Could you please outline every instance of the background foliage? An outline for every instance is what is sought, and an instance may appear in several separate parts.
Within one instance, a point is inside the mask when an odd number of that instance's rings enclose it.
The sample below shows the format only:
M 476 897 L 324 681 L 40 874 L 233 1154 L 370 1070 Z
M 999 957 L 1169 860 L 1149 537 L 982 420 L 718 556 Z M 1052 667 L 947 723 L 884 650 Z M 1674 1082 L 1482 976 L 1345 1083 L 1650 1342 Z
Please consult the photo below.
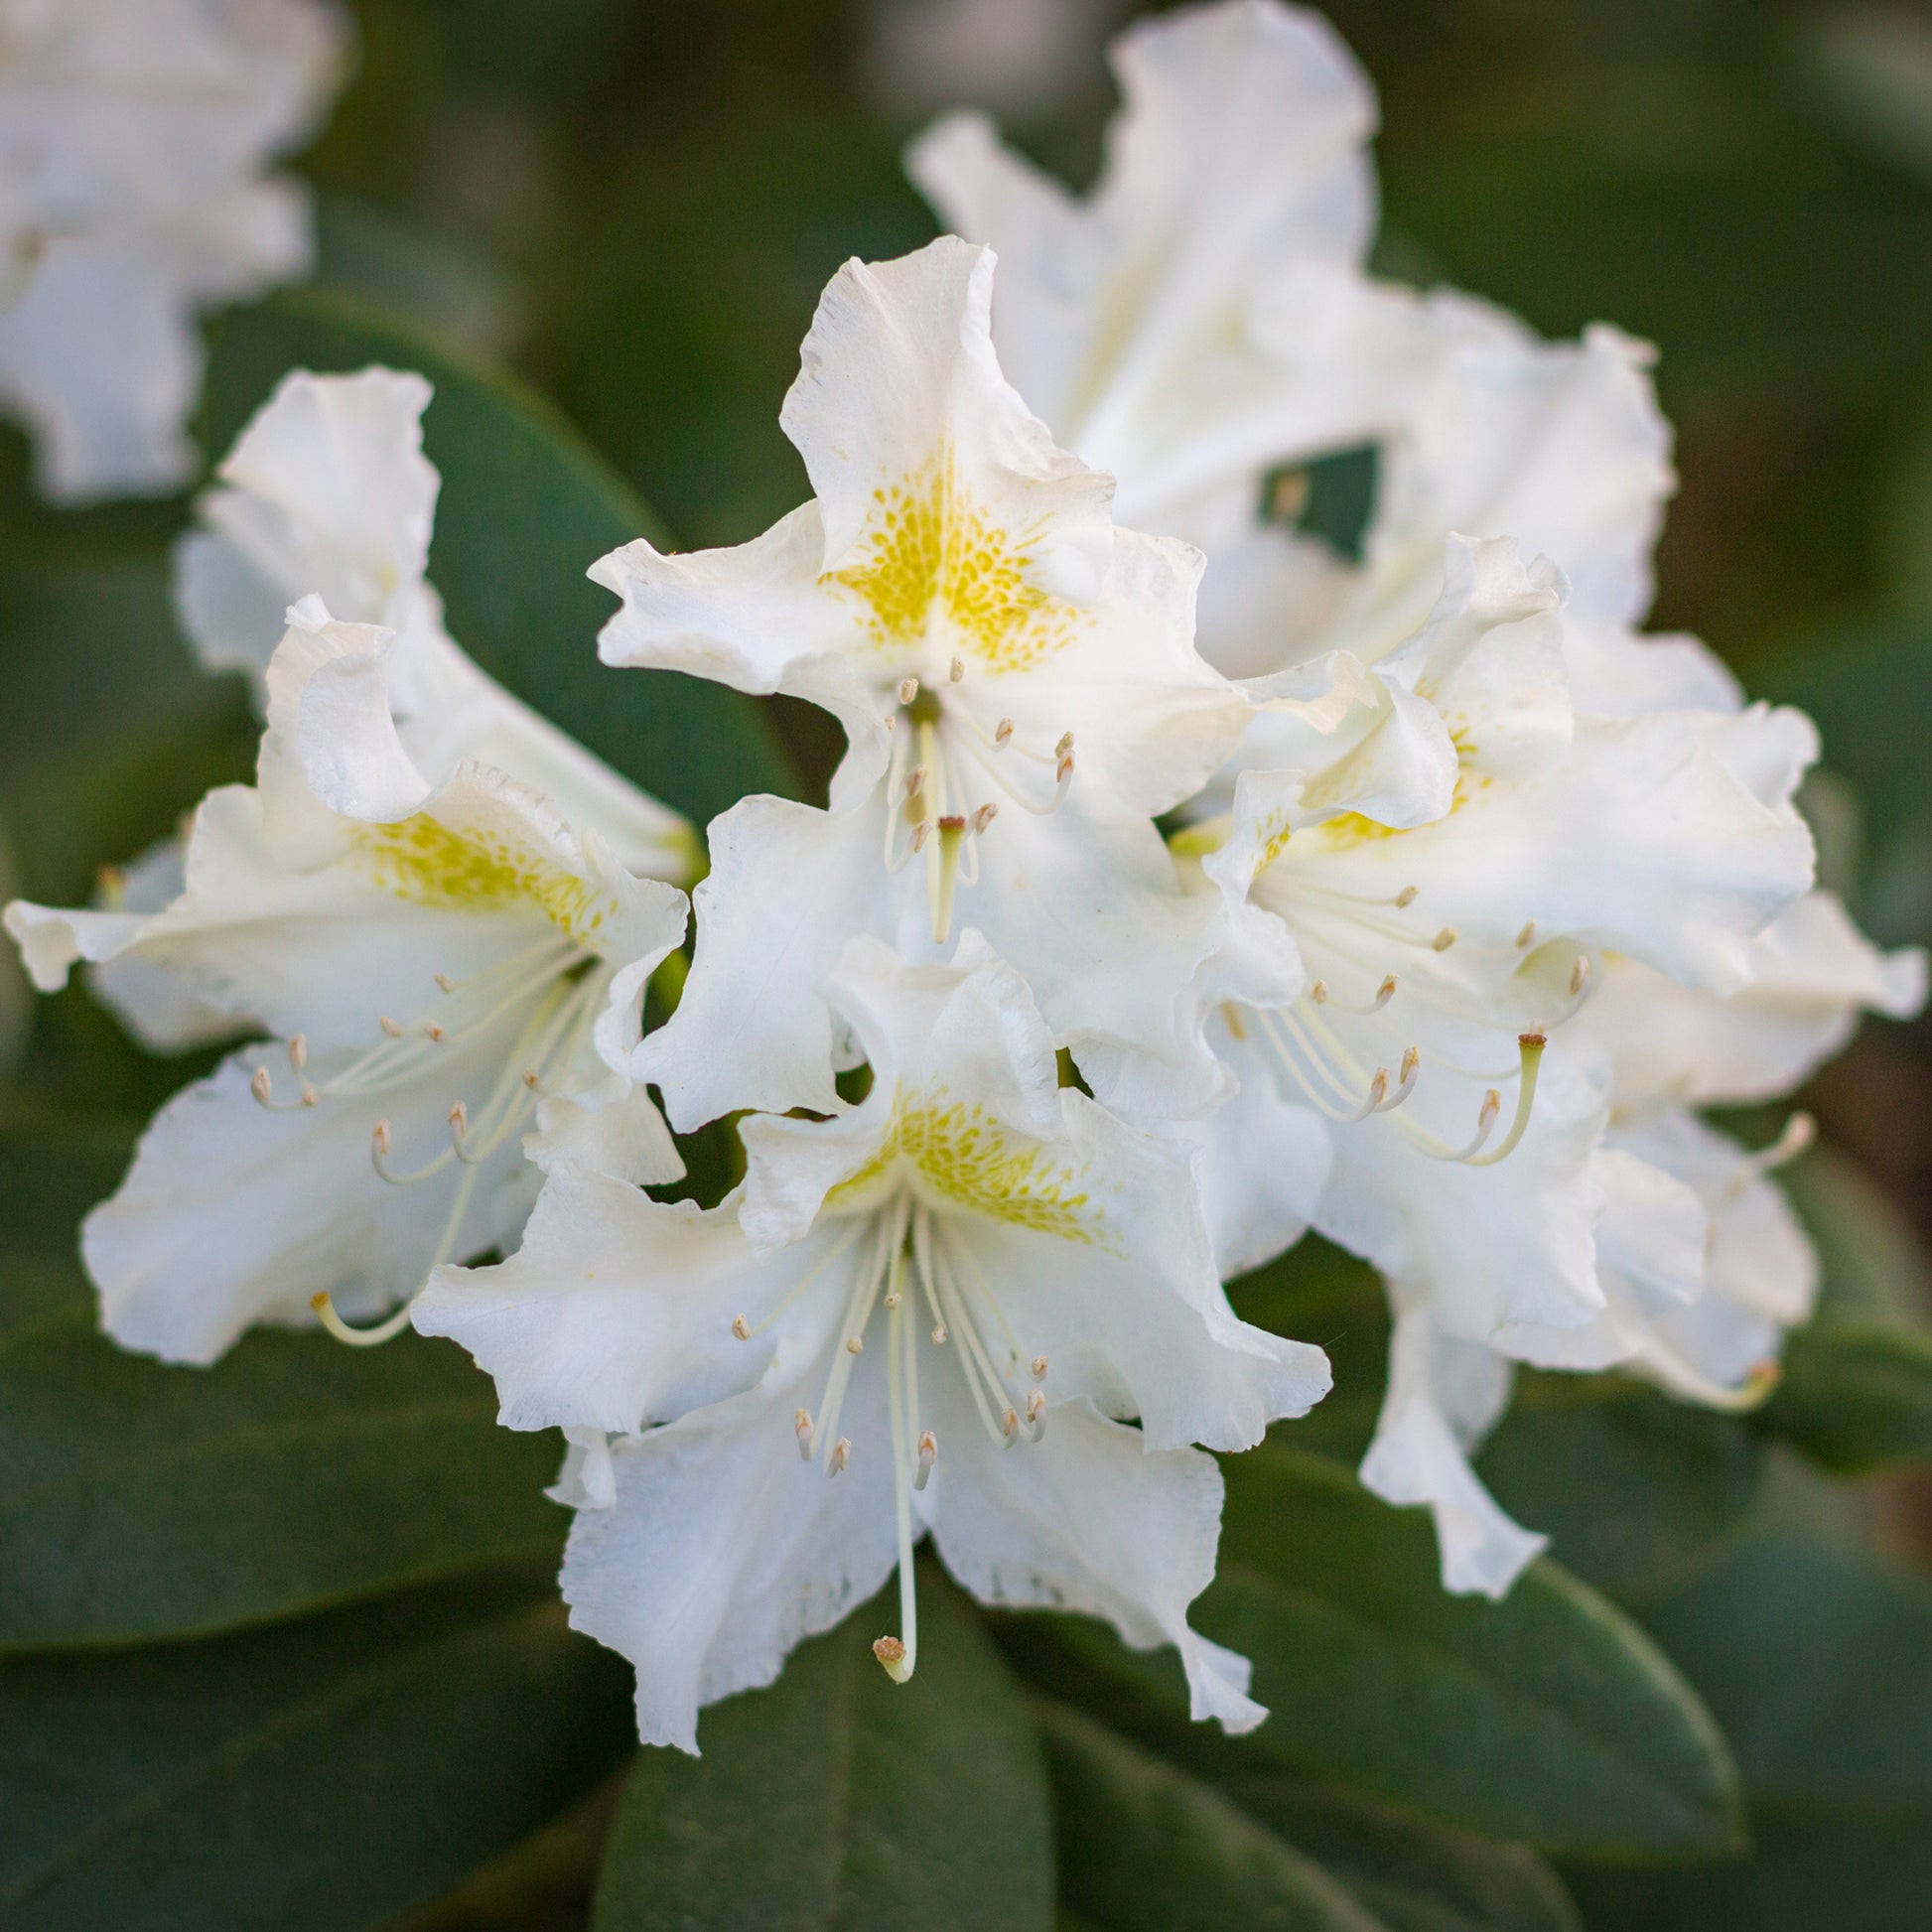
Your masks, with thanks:
M 802 1648 L 778 1684 L 710 1714 L 703 1761 L 633 1752 L 625 1668 L 565 1628 L 552 1584 L 564 1515 L 540 1497 L 557 1445 L 494 1430 L 488 1387 L 452 1348 L 407 1339 L 371 1357 L 309 1336 L 257 1335 L 211 1372 L 160 1368 L 100 1340 L 72 1247 L 76 1217 L 114 1184 L 144 1113 L 199 1066 L 142 1058 L 78 992 L 33 1006 L 10 975 L 0 1000 L 0 1930 L 644 1928 L 1309 1927 L 1322 1932 L 1917 1926 L 1932 1880 L 1932 1295 L 1919 1249 L 1932 1157 L 1932 1072 L 1924 1032 L 1873 1027 L 1810 1096 L 1828 1139 L 1790 1177 L 1827 1261 L 1828 1298 L 1774 1401 L 1748 1421 L 1704 1416 L 1613 1378 L 1528 1377 L 1482 1467 L 1506 1508 L 1553 1533 L 1553 1552 L 1500 1607 L 1442 1596 L 1426 1520 L 1373 1503 L 1350 1475 L 1380 1394 L 1387 1323 L 1371 1277 L 1314 1242 L 1235 1290 L 1243 1312 L 1330 1347 L 1337 1394 L 1230 1471 L 1224 1562 L 1199 1622 L 1252 1654 L 1272 1722 L 1241 1745 L 1185 1725 L 1177 1671 L 1068 1619 L 986 1616 L 930 1576 L 927 1658 L 909 1691 L 889 1687 L 848 1628 Z M 748 538 L 805 492 L 774 416 L 818 289 L 842 258 L 917 246 L 931 225 L 897 169 L 898 143 L 938 96 L 880 37 L 915 0 L 359 0 L 361 71 L 304 168 L 321 193 L 320 283 L 219 325 L 205 429 L 217 453 L 283 367 L 407 361 L 436 378 L 428 446 L 447 478 L 432 566 L 457 634 L 485 665 L 655 790 L 702 819 L 748 788 L 813 790 L 835 750 L 814 714 L 593 664 L 591 557 L 645 528 L 693 545 Z M 1476 289 L 1559 334 L 1603 316 L 1657 341 L 1684 483 L 1661 553 L 1660 626 L 1698 628 L 1759 689 L 1816 711 L 1835 770 L 1812 797 L 1832 877 L 1885 941 L 1932 938 L 1932 13 L 1914 7 L 1723 0 L 1334 0 L 1329 10 L 1384 91 L 1385 270 Z M 0 885 L 68 901 L 252 759 L 243 694 L 191 668 L 168 612 L 165 554 L 181 502 L 55 516 L 26 495 L 23 445 L 0 441 Z M 1124 8 L 1066 0 L 1061 49 L 954 65 L 1046 163 L 1084 180 L 1107 102 L 1093 50 Z

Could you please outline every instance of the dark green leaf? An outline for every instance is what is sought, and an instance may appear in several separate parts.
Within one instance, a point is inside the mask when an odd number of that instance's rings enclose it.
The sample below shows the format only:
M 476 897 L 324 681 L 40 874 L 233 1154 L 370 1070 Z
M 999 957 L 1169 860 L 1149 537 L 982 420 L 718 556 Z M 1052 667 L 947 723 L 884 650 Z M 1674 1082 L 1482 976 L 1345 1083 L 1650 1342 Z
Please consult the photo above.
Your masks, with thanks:
M 1551 1535 L 1551 1554 L 1593 1587 L 1621 1596 L 1657 1588 L 1709 1554 L 1712 1546 L 1738 1529 L 1757 1494 L 1762 1450 L 1757 1437 L 1740 1423 L 1672 1401 L 1660 1394 L 1615 1378 L 1522 1373 L 1509 1414 L 1479 1459 L 1481 1477 L 1510 1515 Z
M 643 504 L 550 407 L 503 376 L 484 371 L 390 317 L 315 291 L 282 297 L 229 318 L 220 335 L 208 383 L 207 445 L 221 452 L 290 366 L 342 371 L 377 362 L 421 370 L 437 388 L 425 421 L 425 446 L 444 477 L 430 566 L 454 635 L 488 671 L 629 776 L 701 824 L 749 791 L 786 789 L 789 770 L 758 706 L 719 685 L 669 672 L 609 669 L 598 662 L 594 637 L 615 606 L 584 574 L 596 558 L 641 534 L 662 540 Z
M 1779 1176 L 1818 1248 L 1823 1276 L 1820 1314 L 1915 1325 L 1932 1334 L 1932 1270 L 1919 1237 L 1896 1203 L 1857 1165 L 1828 1146 L 1820 1146 Z
M 1932 1336 L 1904 1325 L 1828 1316 L 1793 1334 L 1786 1348 L 1783 1381 L 1762 1414 L 1763 1426 L 1788 1440 L 1824 1468 L 1848 1474 L 1899 1460 L 1932 1456 Z
M 1255 1769 L 1243 1751 L 1220 1754 L 1240 1760 L 1238 1769 L 1224 1763 L 1213 1781 L 1224 1794 L 1300 1851 L 1314 1859 L 1394 1932 L 1581 1932 L 1581 1921 L 1559 1878 L 1543 1860 L 1525 1847 L 1502 1843 L 1429 1824 L 1344 1792 L 1281 1772 Z
M 1734 1772 L 1717 1725 L 1666 1658 L 1620 1611 L 1549 1561 L 1531 1566 L 1502 1604 L 1443 1593 L 1429 1518 L 1383 1505 L 1331 1462 L 1269 1446 L 1226 1463 L 1229 1493 L 1218 1575 L 1193 1619 L 1205 1633 L 1253 1658 L 1255 1695 L 1273 1714 L 1247 1746 L 1258 1754 L 1470 1830 L 1559 1850 L 1659 1858 L 1711 1852 L 1734 1843 L 1740 1826 Z M 1089 1624 L 1066 1624 L 1065 1637 L 1092 1668 L 1130 1678 L 1183 1709 L 1178 1669 L 1168 1653 L 1136 1657 Z
M 408 1335 L 376 1351 L 347 1350 L 320 1335 L 254 1334 L 211 1369 L 173 1368 L 122 1351 L 94 1332 L 93 1300 L 66 1246 L 0 1256 L 0 1648 L 114 1643 L 208 1632 L 273 1618 L 513 1558 L 556 1556 L 566 1519 L 540 1492 L 558 1458 L 555 1439 L 496 1429 L 489 1386 L 456 1350 Z
M 1205 1783 L 1133 1745 L 1065 1706 L 1042 1702 L 1036 1708 L 1052 1770 L 1061 1892 L 1075 1912 L 1117 1932 L 1253 1932 L 1257 1928 L 1280 1928 L 1282 1932 L 1389 1932 L 1390 1923 L 1375 1916 L 1334 1877 Z
M 1923 1923 L 1932 1885 L 1932 1590 L 1923 1582 L 1888 1573 L 1862 1556 L 1768 1533 L 1752 1540 L 1731 1561 L 1647 1612 L 1652 1629 L 1712 1703 L 1736 1750 L 1746 1787 L 1754 1848 L 1750 1858 L 1679 1873 L 1575 1872 L 1574 1881 L 1591 1927 L 1609 1932 L 1700 1932 L 1733 1926 L 1756 1932 L 1894 1932 Z
M 916 1676 L 903 1688 L 888 1681 L 868 1648 L 891 1614 L 884 1596 L 792 1654 L 774 1687 L 717 1705 L 700 1722 L 701 1758 L 650 1748 L 639 1757 L 615 1828 L 597 1903 L 595 1932 L 834 1932 L 1043 1931 L 1051 1922 L 1052 1883 L 1044 1770 L 1024 1703 L 972 1611 L 929 1564 L 920 1576 L 921 1638 Z
M 351 1932 L 428 1900 L 555 1816 L 620 1764 L 631 1733 L 621 1664 L 568 1630 L 546 1575 L 389 1597 L 378 1604 L 221 1640 L 101 1656 L 19 1659 L 0 1667 L 0 1932 Z

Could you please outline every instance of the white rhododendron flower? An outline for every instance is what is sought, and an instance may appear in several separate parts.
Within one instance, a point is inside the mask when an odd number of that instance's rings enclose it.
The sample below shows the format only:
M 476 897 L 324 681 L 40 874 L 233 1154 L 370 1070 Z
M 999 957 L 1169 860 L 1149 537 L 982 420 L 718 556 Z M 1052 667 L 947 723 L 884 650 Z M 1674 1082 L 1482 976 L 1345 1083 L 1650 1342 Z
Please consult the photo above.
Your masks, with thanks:
M 347 40 L 345 17 L 326 0 L 0 0 L 0 400 L 35 432 L 41 488 L 61 501 L 172 489 L 191 475 L 196 455 L 185 429 L 200 390 L 204 353 L 197 325 L 199 311 L 305 273 L 312 253 L 307 194 L 293 179 L 265 175 L 270 159 L 306 138 L 343 69 Z
M 205 665 L 246 672 L 260 702 L 265 672 L 291 604 L 316 594 L 337 621 L 384 626 L 395 633 L 385 660 L 390 703 L 403 743 L 423 769 L 442 769 L 464 757 L 494 764 L 547 793 L 573 822 L 595 826 L 629 870 L 683 884 L 699 870 L 700 848 L 686 821 L 637 789 L 484 674 L 448 634 L 440 598 L 426 576 L 441 479 L 422 451 L 422 418 L 433 392 L 420 374 L 372 367 L 350 375 L 291 372 L 250 420 L 195 507 L 202 527 L 182 537 L 175 555 L 176 602 L 182 624 Z
M 851 935 L 870 931 L 915 957 L 943 951 L 957 921 L 971 921 L 1026 978 L 1057 1039 L 1078 1054 L 1089 1040 L 1161 1061 L 1195 1104 L 1215 1093 L 1212 1060 L 1190 1055 L 1176 996 L 1200 964 L 1204 942 L 1151 821 L 1196 789 L 1241 738 L 1247 703 L 1194 653 L 1190 620 L 1200 557 L 1187 545 L 1113 527 L 1110 481 L 1058 450 L 999 369 L 988 335 L 995 266 L 990 252 L 947 238 L 897 262 L 846 265 L 824 293 L 782 419 L 818 494 L 759 540 L 736 549 L 666 557 L 641 540 L 602 561 L 592 574 L 625 600 L 601 640 L 610 663 L 677 667 L 752 691 L 802 695 L 838 715 L 851 741 L 824 812 L 768 796 L 746 799 L 710 827 L 712 874 L 699 890 L 696 963 L 678 1014 L 645 1043 L 637 1071 L 659 1083 L 680 1130 L 738 1106 L 831 1108 L 839 1044 L 817 987 Z
M 312 1302 L 337 1295 L 355 1313 L 411 1296 L 437 1262 L 480 1252 L 512 1237 L 536 1189 L 519 1138 L 534 1120 L 542 1146 L 581 1145 L 641 1181 L 676 1177 L 683 1166 L 649 1104 L 610 1105 L 629 1089 L 606 1064 L 622 1062 L 636 1034 L 644 980 L 685 932 L 685 897 L 675 887 L 629 874 L 594 826 L 572 827 L 543 792 L 473 759 L 426 776 L 400 741 L 386 701 L 387 631 L 333 621 L 318 599 L 297 606 L 267 673 L 268 716 L 255 786 L 225 786 L 203 801 L 188 834 L 178 890 L 156 908 L 61 912 L 16 901 L 5 917 L 39 986 L 58 988 L 76 958 L 102 962 L 118 1003 L 156 1044 L 206 1035 L 209 1014 L 271 1034 L 175 1097 L 148 1128 L 123 1187 L 85 1221 L 82 1252 L 102 1298 L 103 1325 L 122 1342 L 177 1360 L 209 1361 L 254 1320 L 302 1318 Z
M 575 1432 L 568 1481 L 581 1504 L 563 1576 L 576 1622 L 635 1662 L 642 1736 L 695 1750 L 699 1707 L 774 1677 L 791 1645 L 836 1621 L 898 1567 L 902 1627 L 874 1650 L 900 1682 L 917 1661 L 912 1546 L 928 1530 L 952 1574 L 987 1601 L 1079 1609 L 1107 1617 L 1134 1645 L 1176 1644 L 1199 1716 L 1245 1730 L 1264 1715 L 1246 1696 L 1247 1664 L 1188 1630 L 1185 1607 L 1212 1575 L 1222 1485 L 1212 1461 L 1189 1445 L 1239 1450 L 1321 1396 L 1330 1379 L 1322 1352 L 1240 1323 L 1224 1300 L 1186 1150 L 1133 1131 L 1057 1080 L 1053 1041 L 1021 978 L 969 930 L 952 965 L 909 966 L 877 940 L 856 939 L 825 988 L 874 1072 L 866 1100 L 828 1120 L 760 1117 L 743 1123 L 747 1181 L 717 1209 L 665 1203 L 568 1160 L 555 1168 L 518 1254 L 492 1269 L 442 1271 L 413 1309 L 418 1328 L 457 1336 L 497 1380 L 506 1424 Z

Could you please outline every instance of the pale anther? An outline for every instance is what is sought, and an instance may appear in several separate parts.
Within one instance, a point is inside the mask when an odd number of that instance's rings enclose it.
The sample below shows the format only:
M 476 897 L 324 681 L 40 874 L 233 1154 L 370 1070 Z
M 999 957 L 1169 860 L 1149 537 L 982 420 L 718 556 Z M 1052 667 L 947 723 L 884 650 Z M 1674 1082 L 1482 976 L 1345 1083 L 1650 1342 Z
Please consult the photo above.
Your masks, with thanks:
M 1416 1045 L 1411 1044 L 1404 1050 L 1399 1077 L 1400 1083 L 1405 1086 L 1413 1081 L 1418 1071 L 1420 1062 L 1420 1051 Z
M 742 1341 L 751 1339 L 751 1328 L 747 1316 L 742 1312 L 734 1316 L 730 1325 L 732 1334 Z
M 439 972 L 434 975 L 436 983 L 445 994 L 453 992 L 458 983 L 455 978 L 445 973 Z
M 289 1060 L 293 1069 L 299 1073 L 304 1069 L 307 1063 L 308 1055 L 306 1036 L 298 1032 L 288 1042 L 287 1051 Z
M 1048 1372 L 1048 1357 L 1042 1354 L 1035 1357 L 1032 1363 L 1032 1374 L 1035 1381 L 1042 1381 Z
M 890 1292 L 883 1299 L 883 1306 L 889 1312 L 897 1310 L 901 1304 L 903 1298 L 898 1292 Z
M 460 1141 L 468 1130 L 468 1113 L 466 1104 L 460 1099 L 453 1103 L 448 1112 L 447 1121 L 454 1138 Z
M 800 1407 L 795 1411 L 794 1428 L 801 1459 L 809 1461 L 811 1454 L 813 1424 L 810 1412 Z
M 401 1025 L 387 1016 L 379 1016 L 378 1023 L 381 1031 L 388 1036 L 392 1038 L 399 1038 L 403 1036 L 404 1030 Z
M 995 731 L 994 740 L 997 749 L 1005 749 L 1011 740 L 1015 729 L 1014 720 L 1009 717 L 1000 719 Z
M 1414 901 L 1419 895 L 1421 889 L 1413 884 L 1406 887 L 1395 896 L 1394 903 L 1399 908 L 1405 908 Z
M 436 1043 L 443 1043 L 447 1037 L 446 1029 L 433 1022 L 426 1025 L 424 1031 L 427 1036 Z
M 910 843 L 911 851 L 916 854 L 921 851 L 932 830 L 931 820 L 922 818 L 912 828 Z
M 935 1325 L 931 1331 L 931 1339 L 937 1345 L 942 1345 L 948 1340 L 948 1332 L 944 1324 L 940 1323 Z
M 913 1479 L 913 1488 L 920 1490 L 924 1489 L 936 1460 L 938 1450 L 936 1437 L 932 1431 L 926 1429 L 919 1437 L 917 1447 L 917 1464 Z
M 253 1097 L 262 1104 L 269 1104 L 272 1094 L 272 1083 L 270 1074 L 264 1065 L 256 1069 L 251 1079 L 250 1088 Z
M 965 671 L 965 666 L 963 658 L 955 655 L 951 660 L 949 670 L 950 681 L 957 683 L 964 679 Z
M 983 834 L 997 815 L 999 809 L 997 802 L 989 801 L 982 804 L 973 815 L 973 829 L 976 834 Z
M 533 1091 L 540 1090 L 541 1084 L 540 1075 L 534 1070 L 527 1070 L 521 1075 L 522 1082 L 527 1088 Z
M 1056 759 L 1063 759 L 1071 756 L 1074 746 L 1073 734 L 1070 730 L 1065 732 L 1055 746 L 1054 753 Z
M 828 1462 L 828 1475 L 835 1475 L 845 1469 L 850 1459 L 852 1446 L 849 1438 L 842 1437 L 834 1444 Z
M 385 1118 L 377 1120 L 372 1130 L 371 1141 L 373 1150 L 376 1155 L 385 1157 L 390 1153 L 392 1144 L 392 1133 L 389 1121 Z
M 1526 950 L 1534 945 L 1537 929 L 1535 920 L 1530 920 L 1523 925 L 1516 936 L 1515 943 L 1518 949 Z
M 1580 956 L 1574 965 L 1570 983 L 1570 993 L 1573 998 L 1581 998 L 1588 985 L 1590 977 L 1590 963 L 1587 956 Z
M 1455 943 L 1458 935 L 1453 928 L 1445 927 L 1436 934 L 1430 942 L 1433 950 L 1440 953 L 1448 950 Z
M 1010 1406 L 1003 1411 L 1002 1426 L 1004 1437 L 1010 1442 L 1017 1436 L 1020 1428 L 1020 1419 L 1017 1411 Z
M 864 1349 L 864 1343 L 862 1335 L 854 1335 L 848 1338 L 846 1345 L 847 1352 L 855 1356 L 862 1354 Z
M 1035 1388 L 1030 1392 L 1027 1401 L 1027 1409 L 1028 1421 L 1036 1433 L 1041 1427 L 1046 1406 L 1046 1399 L 1042 1389 Z
M 918 696 L 919 682 L 916 676 L 908 676 L 900 681 L 898 688 L 899 702 L 903 705 L 910 705 Z
M 1315 980 L 1309 989 L 1309 997 L 1316 1006 L 1325 1004 L 1330 996 L 1325 981 Z

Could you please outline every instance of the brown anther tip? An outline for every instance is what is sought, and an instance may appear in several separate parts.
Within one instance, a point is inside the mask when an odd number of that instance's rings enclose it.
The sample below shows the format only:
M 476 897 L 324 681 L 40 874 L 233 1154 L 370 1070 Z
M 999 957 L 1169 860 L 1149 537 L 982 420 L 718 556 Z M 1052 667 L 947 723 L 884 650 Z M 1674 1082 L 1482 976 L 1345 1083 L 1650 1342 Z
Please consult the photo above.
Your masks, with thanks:
M 313 1295 L 309 1301 L 309 1305 L 314 1311 L 320 1312 L 330 1304 L 331 1298 L 329 1291 L 322 1291 Z
M 1055 778 L 1056 784 L 1064 785 L 1069 782 L 1074 770 L 1074 759 L 1070 752 L 1061 757 L 1056 769 Z
M 998 815 L 999 808 L 996 801 L 988 801 L 979 807 L 972 818 L 975 832 L 983 835 L 989 825 Z
M 1003 749 L 1011 741 L 1015 728 L 1014 720 L 1010 717 L 1000 719 L 995 731 L 994 738 L 996 747 Z
M 1309 989 L 1311 1000 L 1317 1005 L 1325 1004 L 1329 996 L 1329 992 L 1324 980 L 1315 980 Z
M 730 1325 L 732 1334 L 741 1341 L 750 1340 L 751 1330 L 747 1315 L 740 1313 L 734 1316 Z
M 1520 949 L 1528 949 L 1534 942 L 1536 935 L 1536 922 L 1532 920 L 1525 923 L 1516 936 L 1515 945 Z
M 534 1070 L 526 1070 L 521 1077 L 523 1084 L 532 1091 L 539 1090 L 541 1083 L 539 1074 Z
M 391 1144 L 391 1128 L 389 1122 L 385 1117 L 375 1123 L 371 1135 L 372 1143 L 378 1152 L 385 1155 L 389 1152 Z
M 1017 1434 L 1020 1426 L 1020 1420 L 1017 1412 L 1009 1406 L 1004 1412 L 1002 1420 L 1003 1433 L 1010 1438 Z
M 1547 1045 L 1547 1035 L 1541 1032 L 1530 1032 L 1519 1035 L 1519 1047 L 1532 1050 L 1539 1050 Z
M 1070 730 L 1065 732 L 1055 746 L 1054 751 L 1055 757 L 1062 759 L 1070 756 L 1074 747 L 1074 739 L 1073 734 Z
M 916 854 L 921 851 L 932 831 L 932 821 L 922 818 L 913 826 L 910 838 L 911 851 Z
M 905 1645 L 899 1638 L 888 1635 L 877 1638 L 872 1647 L 873 1653 L 881 1664 L 890 1667 L 902 1665 L 905 1655 Z
M 436 983 L 443 992 L 447 994 L 454 991 L 457 983 L 453 977 L 445 973 L 439 972 L 434 975 Z
M 424 1030 L 428 1037 L 434 1042 L 441 1043 L 447 1038 L 446 1029 L 435 1023 L 429 1023 Z
M 447 1115 L 448 1122 L 453 1128 L 462 1129 L 467 1128 L 468 1118 L 467 1105 L 459 1099 L 451 1105 Z

